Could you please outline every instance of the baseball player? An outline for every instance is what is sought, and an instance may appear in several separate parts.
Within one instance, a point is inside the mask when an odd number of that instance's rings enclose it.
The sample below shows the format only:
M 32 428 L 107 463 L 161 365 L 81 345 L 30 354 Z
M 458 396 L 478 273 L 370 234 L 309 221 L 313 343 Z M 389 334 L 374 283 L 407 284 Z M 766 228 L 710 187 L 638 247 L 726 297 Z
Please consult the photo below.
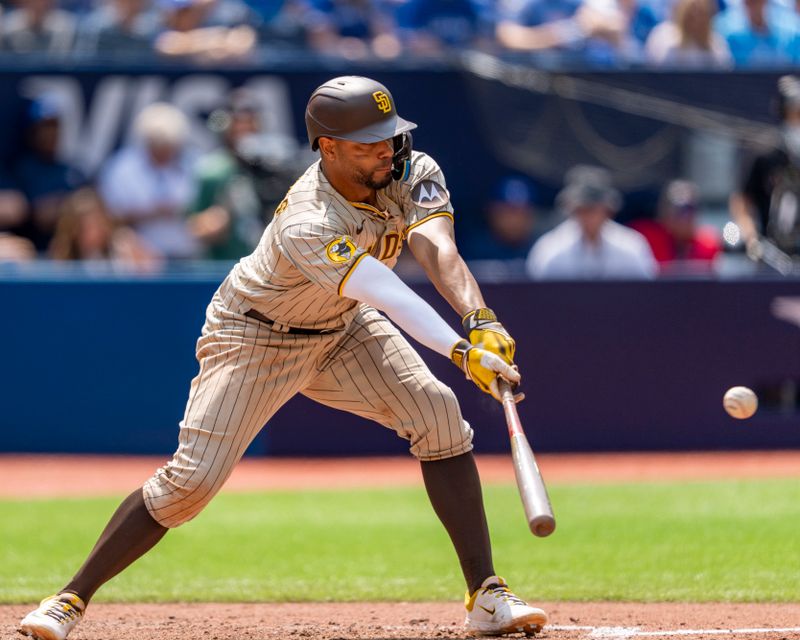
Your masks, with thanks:
M 453 240 L 453 210 L 442 171 L 431 157 L 412 149 L 411 131 L 416 125 L 399 117 L 388 88 L 369 78 L 348 76 L 333 79 L 317 88 L 309 99 L 305 117 L 310 144 L 321 155 L 288 191 L 255 251 L 235 266 L 213 296 L 197 346 L 199 372 L 192 382 L 175 455 L 171 461 L 121 503 L 84 564 L 70 582 L 22 620 L 19 631 L 40 640 L 63 640 L 84 615 L 86 606 L 98 588 L 154 546 L 169 530 L 195 517 L 217 493 L 256 434 L 285 402 L 298 392 L 320 403 L 375 420 L 409 441 L 411 453 L 419 459 L 427 493 L 454 546 L 466 581 L 466 628 L 471 632 L 490 635 L 539 631 L 547 620 L 546 614 L 514 595 L 494 570 L 480 482 L 472 452 L 472 430 L 462 416 L 454 393 L 434 376 L 395 325 L 432 350 L 452 360 L 481 390 L 498 398 L 497 376 L 516 384 L 521 376 L 513 365 L 515 343 L 486 305 Z M 391 271 L 405 241 L 440 293 L 463 318 L 465 341 Z

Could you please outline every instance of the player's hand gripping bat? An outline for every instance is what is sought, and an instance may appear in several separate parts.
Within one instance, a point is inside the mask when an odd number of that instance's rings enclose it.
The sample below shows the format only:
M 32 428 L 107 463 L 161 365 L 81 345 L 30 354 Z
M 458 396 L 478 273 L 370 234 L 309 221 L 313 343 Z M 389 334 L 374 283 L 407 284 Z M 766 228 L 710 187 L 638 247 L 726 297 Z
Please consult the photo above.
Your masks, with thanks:
M 549 536 L 555 529 L 555 519 L 546 489 L 532 450 L 525 435 L 517 411 L 513 392 L 509 383 L 499 376 L 497 380 L 507 424 L 511 445 L 513 464 L 518 488 L 531 532 L 538 537 Z

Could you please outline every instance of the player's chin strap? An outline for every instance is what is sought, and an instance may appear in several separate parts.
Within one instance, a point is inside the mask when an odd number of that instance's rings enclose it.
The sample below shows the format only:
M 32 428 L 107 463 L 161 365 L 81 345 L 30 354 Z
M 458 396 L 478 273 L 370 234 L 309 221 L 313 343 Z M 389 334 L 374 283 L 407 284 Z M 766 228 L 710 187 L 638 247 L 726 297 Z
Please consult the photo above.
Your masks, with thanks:
M 411 162 L 410 161 L 413 142 L 412 135 L 408 132 L 404 132 L 392 138 L 394 151 L 392 162 L 392 167 L 391 174 L 394 180 L 403 181 L 407 179 L 409 175 Z

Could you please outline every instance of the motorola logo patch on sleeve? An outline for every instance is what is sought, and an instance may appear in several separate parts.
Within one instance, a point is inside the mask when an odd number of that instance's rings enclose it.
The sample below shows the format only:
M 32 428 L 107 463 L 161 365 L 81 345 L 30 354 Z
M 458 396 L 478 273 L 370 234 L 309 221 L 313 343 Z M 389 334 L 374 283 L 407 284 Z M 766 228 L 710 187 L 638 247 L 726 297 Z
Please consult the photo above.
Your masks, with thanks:
M 448 191 L 440 184 L 432 180 L 423 180 L 414 186 L 411 192 L 412 201 L 419 206 L 428 209 L 433 209 L 438 208 L 447 203 L 450 197 Z

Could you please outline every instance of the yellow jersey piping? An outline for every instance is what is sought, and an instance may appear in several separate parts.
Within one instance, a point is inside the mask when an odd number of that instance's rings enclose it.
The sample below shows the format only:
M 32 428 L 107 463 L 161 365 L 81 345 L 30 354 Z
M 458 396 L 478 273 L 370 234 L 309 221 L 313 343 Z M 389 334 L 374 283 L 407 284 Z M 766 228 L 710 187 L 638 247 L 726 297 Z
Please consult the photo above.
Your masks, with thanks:
M 366 203 L 348 201 L 350 205 L 358 209 L 364 210 L 376 215 L 383 220 L 388 220 L 389 216 L 386 212 L 380 210 L 373 206 Z
M 355 268 L 361 260 L 370 255 L 367 251 L 358 256 L 349 268 L 343 277 L 337 289 L 337 293 L 341 298 L 343 289 L 347 281 Z
M 424 218 L 413 223 L 405 229 L 403 236 L 406 237 L 411 230 L 424 223 L 435 218 L 440 217 L 448 217 L 454 224 L 454 216 L 451 212 L 442 211 L 427 216 Z

